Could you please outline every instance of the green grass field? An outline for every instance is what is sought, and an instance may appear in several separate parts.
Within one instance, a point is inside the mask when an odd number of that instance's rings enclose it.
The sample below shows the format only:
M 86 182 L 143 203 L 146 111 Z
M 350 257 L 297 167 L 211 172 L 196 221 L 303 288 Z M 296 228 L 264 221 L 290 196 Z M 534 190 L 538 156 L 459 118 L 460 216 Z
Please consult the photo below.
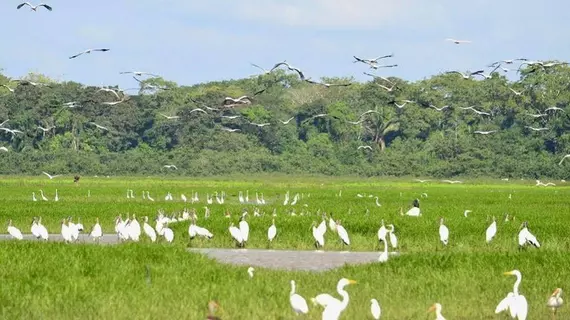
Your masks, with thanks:
M 214 239 L 189 241 L 187 232 L 188 222 L 173 224 L 175 239 L 174 244 L 141 242 L 107 246 L 4 241 L 0 243 L 0 304 L 3 319 L 74 319 L 78 318 L 131 319 L 205 319 L 207 301 L 215 298 L 223 308 L 218 314 L 222 319 L 294 319 L 288 300 L 290 279 L 297 280 L 297 292 L 307 299 L 324 292 L 335 295 L 336 282 L 343 277 L 357 280 L 358 284 L 347 287 L 351 300 L 343 319 L 370 319 L 369 300 L 376 297 L 383 308 L 383 319 L 434 319 L 425 312 L 434 301 L 443 304 L 443 314 L 449 319 L 504 319 L 494 314 L 495 306 L 512 288 L 515 278 L 503 276 L 502 272 L 517 268 L 524 274 L 520 290 L 529 300 L 529 319 L 552 319 L 544 303 L 556 286 L 564 289 L 569 278 L 570 218 L 568 211 L 569 187 L 537 188 L 533 182 L 513 184 L 501 181 L 468 181 L 462 185 L 422 184 L 408 180 L 392 180 L 273 177 L 205 180 L 201 179 L 103 178 L 83 177 L 79 185 L 73 185 L 71 177 L 47 178 L 5 177 L 0 182 L 0 220 L 5 224 L 10 219 L 25 233 L 29 233 L 32 216 L 40 216 L 50 233 L 59 233 L 61 219 L 67 216 L 80 217 L 87 230 L 99 216 L 105 233 L 114 233 L 113 217 L 127 213 L 154 218 L 158 209 L 164 209 L 167 213 L 180 212 L 185 206 L 179 199 L 181 192 L 189 198 L 192 191 L 199 192 L 201 203 L 185 205 L 198 210 L 197 224 L 214 232 Z M 263 192 L 267 204 L 259 207 L 266 216 L 249 218 L 250 230 L 249 248 L 267 248 L 266 234 L 272 218 L 271 213 L 276 207 L 278 235 L 271 249 L 313 249 L 311 222 L 321 220 L 315 213 L 318 209 L 334 214 L 350 233 L 352 251 L 378 250 L 376 233 L 381 219 L 395 225 L 402 255 L 391 259 L 387 263 L 343 268 L 321 273 L 272 271 L 257 268 L 255 277 L 249 280 L 246 268 L 219 264 L 201 255 L 186 253 L 185 247 L 233 247 L 227 229 L 231 220 L 236 223 L 243 207 L 252 212 L 254 205 L 240 205 L 236 194 L 247 189 L 251 200 L 257 192 Z M 522 221 L 528 221 L 530 229 L 542 243 L 541 249 L 517 250 L 517 235 Z M 228 196 L 224 205 L 209 205 L 212 215 L 207 221 L 203 218 L 206 193 L 225 191 Z M 402 217 L 398 208 L 408 209 L 412 200 L 425 192 L 429 197 L 421 199 L 422 218 Z M 288 215 L 291 206 L 284 207 L 282 203 L 286 190 L 304 195 L 295 208 L 297 216 Z M 438 235 L 439 217 L 444 217 L 451 234 L 449 247 L 441 248 Z M 492 215 L 497 216 L 498 234 L 491 244 L 486 245 L 484 234 Z M 342 250 L 335 234 L 327 232 L 325 250 Z M 38 196 L 41 188 L 51 200 L 31 202 L 32 191 Z M 377 208 L 374 198 L 357 198 L 357 193 L 378 195 L 382 206 Z M 309 319 L 320 319 L 321 309 L 310 306 Z M 156 201 L 144 201 L 139 193 L 147 189 Z M 558 319 L 570 319 L 570 313 L 563 306 Z M 137 199 L 126 199 L 126 189 L 134 189 Z M 144 268 L 148 265 L 151 270 L 151 284 L 147 283 Z M 174 195 L 175 201 L 163 201 L 167 191 Z M 515 217 L 515 221 L 503 222 L 505 212 Z M 59 192 L 60 202 L 52 202 L 55 189 Z M 230 220 L 223 216 L 226 209 L 233 213 Z M 462 215 L 465 209 L 473 210 L 467 219 Z

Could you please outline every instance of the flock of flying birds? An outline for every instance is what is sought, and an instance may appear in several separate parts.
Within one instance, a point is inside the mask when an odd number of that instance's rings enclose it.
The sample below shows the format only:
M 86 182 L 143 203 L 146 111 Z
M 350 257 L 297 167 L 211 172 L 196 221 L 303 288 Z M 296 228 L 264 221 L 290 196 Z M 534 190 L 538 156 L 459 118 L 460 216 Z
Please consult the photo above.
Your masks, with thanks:
M 469 80 L 480 76 L 483 80 L 491 78 L 491 74 L 500 69 L 504 72 L 512 71 L 506 67 L 512 65 L 516 62 L 520 63 L 517 72 L 525 65 L 531 68 L 529 72 L 533 72 L 537 70 L 550 68 L 558 65 L 567 64 L 567 62 L 552 62 L 534 61 L 524 58 L 512 59 L 497 61 L 487 66 L 493 69 L 486 74 L 484 69 L 466 73 L 458 71 L 451 71 L 447 73 L 460 75 L 462 79 Z M 266 91 L 269 86 L 250 95 L 246 95 L 236 98 L 226 97 L 218 107 L 210 107 L 199 101 L 193 100 L 193 102 L 202 106 L 192 109 L 190 113 L 196 113 L 222 112 L 238 107 L 245 107 L 252 104 L 254 97 Z M 251 65 L 263 71 L 260 76 L 268 74 L 282 67 L 297 74 L 302 81 L 327 88 L 349 86 L 353 83 L 326 83 L 312 80 L 310 77 L 306 77 L 302 70 L 282 60 L 268 70 L 255 64 Z M 384 59 L 393 58 L 394 54 L 380 55 L 375 58 L 363 58 L 354 56 L 354 63 L 362 63 L 374 70 L 397 67 L 397 64 L 380 64 Z M 139 71 L 124 71 L 119 74 L 133 74 L 133 78 L 143 86 L 136 90 L 168 90 L 169 88 L 156 86 L 143 82 L 138 77 L 145 76 L 160 77 L 156 74 Z M 111 93 L 117 100 L 102 103 L 103 105 L 114 106 L 129 100 L 129 96 L 125 93 L 126 89 L 101 88 L 97 91 Z M 439 107 L 431 104 L 404 99 L 399 102 L 395 100 L 390 103 L 400 109 L 409 104 L 416 104 L 441 112 L 451 107 L 447 105 Z M 393 92 L 398 86 L 387 78 L 369 73 L 363 73 L 377 80 L 376 85 L 388 92 Z M 41 7 L 50 11 L 54 10 L 50 5 L 44 3 L 33 5 L 27 1 L 17 6 L 17 10 L 27 6 L 34 11 Z M 550 112 L 565 112 L 560 107 L 551 107 L 540 113 L 527 115 L 535 119 L 547 117 Z M 75 59 L 83 55 L 95 52 L 108 52 L 111 48 L 91 48 L 72 55 L 68 59 Z M 482 117 L 492 117 L 494 113 L 480 110 L 473 106 L 460 108 Z M 367 115 L 379 112 L 375 110 L 368 110 L 360 115 L 357 121 L 346 121 L 359 127 Z M 12 138 L 17 134 L 24 134 L 20 130 L 3 127 L 7 120 L 0 124 L 0 129 L 5 133 L 12 134 Z M 39 86 L 44 84 L 23 80 L 13 79 L 12 81 L 17 82 L 21 85 L 28 85 Z M 261 128 L 272 125 L 272 123 L 255 123 L 246 119 L 244 123 Z M 459 45 L 471 43 L 471 41 L 448 38 L 444 40 Z M 101 130 L 113 132 L 110 128 L 91 121 L 87 123 Z M 81 106 L 81 101 L 71 101 L 63 104 L 64 107 L 73 108 Z M 497 130 L 475 130 L 473 134 L 490 135 L 497 132 Z M 533 131 L 540 132 L 550 130 L 546 127 L 539 127 L 527 126 L 526 128 Z M 161 116 L 168 120 L 177 120 L 181 116 L 160 113 Z M 241 115 L 230 114 L 232 115 L 221 115 L 220 118 L 230 120 L 241 118 Z M 44 135 L 56 126 L 38 126 L 37 129 L 42 131 Z M 241 129 L 222 126 L 221 130 L 232 133 L 241 131 Z M 313 116 L 303 121 L 304 122 L 317 118 L 329 117 L 325 112 Z M 360 145 L 356 149 L 372 151 L 372 145 Z M 517 96 L 521 96 L 523 92 L 509 87 L 510 91 Z M 278 120 L 284 125 L 291 123 L 295 115 L 286 120 Z M 6 85 L 2 85 L 14 94 L 15 89 Z M 7 147 L 0 147 L 0 151 L 8 151 Z M 566 155 L 561 161 L 560 166 L 564 159 L 570 155 Z

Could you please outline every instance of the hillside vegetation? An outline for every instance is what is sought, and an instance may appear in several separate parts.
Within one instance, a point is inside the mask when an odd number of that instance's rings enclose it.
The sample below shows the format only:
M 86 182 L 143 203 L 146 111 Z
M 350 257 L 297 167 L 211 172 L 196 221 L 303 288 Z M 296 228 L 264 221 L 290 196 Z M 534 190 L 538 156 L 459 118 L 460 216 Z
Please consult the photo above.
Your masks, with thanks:
M 521 69 L 519 81 L 513 82 L 496 72 L 487 80 L 462 79 L 459 74 L 441 74 L 414 83 L 391 77 L 394 87 L 387 81 L 378 78 L 366 83 L 355 82 L 351 79 L 322 79 L 332 83 L 353 82 L 350 86 L 329 88 L 299 80 L 299 76 L 281 70 L 251 78 L 182 86 L 156 77 L 144 80 L 138 93 L 131 93 L 127 101 L 113 105 L 101 104 L 118 100 L 114 93 L 72 82 L 55 82 L 41 75 L 31 74 L 26 79 L 45 85 L 18 83 L 0 75 L 0 123 L 10 119 L 2 126 L 22 133 L 0 132 L 0 145 L 7 148 L 8 152 L 0 152 L 0 174 L 38 174 L 42 172 L 123 175 L 218 175 L 236 173 L 278 172 L 287 173 L 311 173 L 331 175 L 407 175 L 444 177 L 459 176 L 568 178 L 568 163 L 557 164 L 570 150 L 570 123 L 568 103 L 570 98 L 570 69 L 563 64 L 547 68 Z M 226 96 L 236 98 L 243 95 L 252 97 L 252 103 L 221 107 Z M 498 131 L 484 136 L 474 131 Z M 163 168 L 167 164 L 175 164 L 179 170 Z M 260 128 L 250 123 L 271 123 Z M 99 129 L 90 122 L 106 127 L 108 131 Z M 414 101 L 401 108 L 404 99 Z M 165 88 L 151 91 L 149 85 Z M 38 127 L 56 127 L 45 132 Z M 180 117 L 169 120 L 163 115 Z M 231 133 L 222 128 L 240 130 Z M 222 117 L 240 115 L 235 119 Z M 288 124 L 281 123 L 293 117 Z M 489 114 L 477 114 L 475 110 Z

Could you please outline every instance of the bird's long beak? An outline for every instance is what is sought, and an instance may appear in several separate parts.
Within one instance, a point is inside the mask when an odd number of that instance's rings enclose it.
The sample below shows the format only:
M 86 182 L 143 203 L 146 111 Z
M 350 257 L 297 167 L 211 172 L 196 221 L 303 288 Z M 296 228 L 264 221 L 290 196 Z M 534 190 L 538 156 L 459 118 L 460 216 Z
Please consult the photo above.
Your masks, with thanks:
M 355 284 L 358 282 L 355 280 L 349 280 L 349 284 Z
M 431 306 L 427 311 L 427 313 L 429 313 L 435 310 L 436 308 L 435 304 Z
M 511 271 L 507 271 L 509 272 L 504 272 L 503 275 L 513 275 L 513 272 Z
M 555 296 L 560 292 L 560 288 L 556 288 L 558 289 L 555 289 L 551 296 Z

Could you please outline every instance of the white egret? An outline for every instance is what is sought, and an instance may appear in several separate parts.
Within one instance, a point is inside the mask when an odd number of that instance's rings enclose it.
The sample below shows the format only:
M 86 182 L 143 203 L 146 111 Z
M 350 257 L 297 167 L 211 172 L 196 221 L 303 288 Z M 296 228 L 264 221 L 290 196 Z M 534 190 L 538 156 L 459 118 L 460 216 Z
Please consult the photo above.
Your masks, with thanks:
M 440 223 L 439 232 L 440 240 L 445 247 L 448 243 L 449 237 L 449 229 L 444 224 L 444 219 L 442 218 L 440 218 Z
M 370 306 L 371 313 L 374 319 L 376 320 L 380 319 L 381 313 L 381 308 L 378 301 L 376 299 L 372 299 L 370 300 L 371 304 L 371 308 Z
M 528 312 L 528 304 L 526 298 L 522 295 L 519 294 L 518 289 L 520 284 L 522 280 L 522 273 L 518 270 L 512 270 L 503 274 L 506 275 L 513 275 L 517 278 L 513 286 L 513 291 L 507 295 L 507 297 L 501 301 L 497 307 L 496 314 L 502 311 L 497 312 L 497 311 L 501 305 L 508 305 L 508 309 L 512 318 L 516 318 L 518 320 L 526 320 Z
M 310 299 L 314 306 L 320 305 L 321 306 L 326 308 L 330 303 L 334 303 L 336 302 L 340 303 L 340 301 L 329 294 L 325 293 L 322 293 Z
M 325 242 L 324 237 L 324 235 L 319 228 L 316 227 L 316 222 L 313 222 L 312 227 L 311 225 L 312 230 L 312 234 L 314 239 L 315 239 L 315 243 L 314 244 L 317 250 L 318 249 L 324 247 Z
M 357 281 L 344 278 L 341 278 L 337 284 L 337 291 L 343 299 L 342 301 L 332 302 L 328 304 L 322 314 L 322 320 L 335 320 L 339 319 L 341 313 L 345 310 L 348 305 L 350 299 L 348 293 L 344 289 L 345 286 L 356 283 Z
M 250 278 L 253 278 L 255 269 L 253 267 L 249 267 L 247 270 L 247 272 Z
M 388 245 L 386 241 L 383 241 L 384 247 L 384 251 L 382 252 L 381 253 L 378 259 L 379 262 L 382 263 L 387 262 L 389 257 L 388 254 Z
M 493 216 L 493 220 L 492 222 L 486 230 L 486 242 L 489 243 L 495 236 L 497 231 L 497 227 L 496 223 L 495 216 Z
M 99 240 L 102 236 L 103 235 L 101 226 L 99 220 L 98 216 L 96 219 L 96 222 L 92 229 L 90 233 L 90 235 L 93 239 L 93 240 L 98 242 Z
M 295 282 L 296 281 L 292 280 L 290 282 L 291 286 L 290 297 L 290 304 L 293 310 L 296 314 L 307 314 L 309 310 L 306 300 L 301 296 L 295 292 L 296 286 L 295 287 Z
M 378 230 L 377 234 L 379 242 L 380 241 L 386 241 L 387 230 L 384 224 L 384 220 L 382 218 L 381 223 L 381 225 L 379 229 Z
M 20 230 L 12 225 L 12 221 L 11 218 L 8 222 L 7 232 L 11 235 L 11 237 L 18 240 L 22 240 L 23 238 L 23 236 Z
M 243 237 L 239 228 L 235 227 L 233 223 L 231 223 L 228 230 L 229 230 L 231 236 L 235 241 L 237 243 L 238 247 L 242 247 L 243 245 Z
M 341 221 L 339 219 L 336 223 L 337 233 L 343 245 L 350 245 L 350 241 L 348 233 L 346 229 L 341 225 Z
M 535 246 L 536 248 L 540 248 L 540 244 L 536 238 L 528 229 L 528 222 L 524 221 L 526 222 L 522 222 L 521 229 L 518 235 L 518 241 L 519 247 L 522 247 L 528 244 Z
M 428 312 L 435 311 L 436 317 L 436 319 L 434 320 L 445 320 L 445 319 L 441 313 L 442 311 L 442 306 L 440 303 L 436 303 L 430 307 L 428 311 Z
M 249 225 L 247 221 L 245 220 L 247 213 L 246 213 L 242 215 L 239 222 L 239 229 L 242 236 L 242 241 L 244 244 L 248 241 L 249 235 Z
M 151 242 L 155 242 L 157 237 L 157 235 L 154 229 L 148 223 L 148 218 L 146 215 L 144 218 L 143 226 L 143 230 L 148 237 L 150 238 Z
M 547 306 L 552 310 L 553 314 L 553 318 L 557 317 L 556 316 L 557 311 L 563 304 L 563 299 L 560 297 L 562 293 L 562 289 L 561 288 L 557 288 L 552 294 L 549 298 L 547 302 Z
M 272 225 L 269 227 L 267 235 L 268 237 L 269 242 L 272 242 L 275 237 L 276 237 L 277 231 L 275 224 L 275 220 L 273 217 L 272 221 Z
M 390 228 L 388 231 L 390 243 L 393 248 L 397 248 L 398 246 L 398 240 L 395 234 L 394 233 L 394 226 L 393 224 L 389 224 L 388 227 Z

